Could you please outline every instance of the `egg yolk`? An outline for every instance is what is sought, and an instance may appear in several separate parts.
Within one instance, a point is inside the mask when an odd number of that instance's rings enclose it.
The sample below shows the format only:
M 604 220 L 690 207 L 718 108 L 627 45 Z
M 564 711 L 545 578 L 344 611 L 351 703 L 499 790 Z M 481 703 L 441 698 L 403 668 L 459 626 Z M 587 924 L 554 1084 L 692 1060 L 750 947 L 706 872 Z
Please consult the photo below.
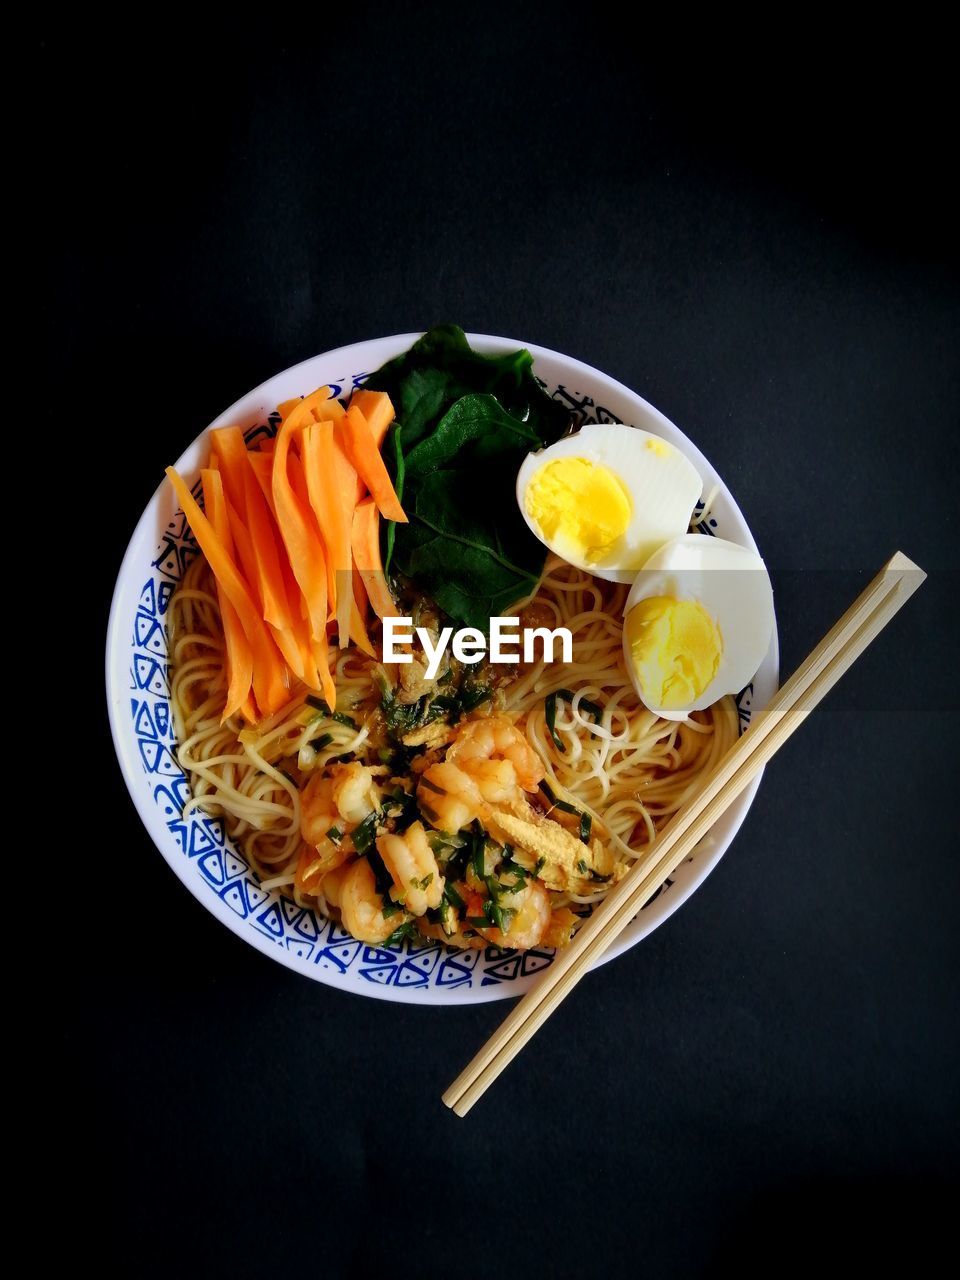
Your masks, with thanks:
M 697 698 L 717 674 L 723 647 L 722 638 L 715 622 L 700 602 L 662 597 L 652 597 L 639 601 L 628 614 L 626 625 L 631 654 L 645 702 L 652 706 L 672 710 L 683 707 Z
M 611 551 L 628 527 L 632 513 L 631 501 L 621 481 L 609 468 L 583 457 L 569 456 L 556 459 L 537 471 L 528 484 L 525 495 L 526 512 L 540 529 L 543 539 L 549 543 L 561 543 L 569 558 L 592 564 L 601 562 Z

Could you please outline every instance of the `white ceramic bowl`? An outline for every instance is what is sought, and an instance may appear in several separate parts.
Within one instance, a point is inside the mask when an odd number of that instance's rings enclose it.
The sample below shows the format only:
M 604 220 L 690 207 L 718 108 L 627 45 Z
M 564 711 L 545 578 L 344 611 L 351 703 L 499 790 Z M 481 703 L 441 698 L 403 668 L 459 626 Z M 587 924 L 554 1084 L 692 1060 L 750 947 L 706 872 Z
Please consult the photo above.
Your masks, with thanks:
M 313 979 L 367 996 L 426 1004 L 485 1001 L 523 994 L 538 971 L 552 962 L 552 951 L 455 953 L 437 944 L 379 948 L 359 943 L 330 922 L 301 909 L 281 892 L 267 892 L 225 836 L 220 822 L 197 813 L 182 819 L 190 785 L 178 765 L 168 700 L 166 614 L 171 596 L 194 548 L 169 484 L 164 480 L 146 508 L 124 557 L 114 594 L 107 635 L 106 682 L 111 727 L 120 765 L 132 798 L 153 842 L 189 891 L 229 928 L 267 955 Z M 468 335 L 478 351 L 494 353 L 526 346 L 534 356 L 536 373 L 551 393 L 589 420 L 622 421 L 651 430 L 677 445 L 701 471 L 705 493 L 719 485 L 708 527 L 702 529 L 756 549 L 752 534 L 727 487 L 695 445 L 664 415 L 626 387 L 588 365 L 532 344 L 484 335 Z M 388 359 L 407 349 L 419 335 L 407 334 L 357 344 L 319 355 L 271 378 L 227 409 L 211 426 L 240 424 L 250 439 L 273 429 L 267 423 L 277 404 L 327 383 L 347 393 Z M 653 931 L 701 884 L 729 846 L 755 795 L 759 779 L 737 800 L 696 853 L 620 937 L 604 959 L 615 957 Z M 742 725 L 771 698 L 778 684 L 777 632 L 755 681 L 738 698 Z M 192 485 L 210 448 L 205 431 L 176 462 L 177 469 Z M 168 460 L 159 450 L 156 462 L 158 477 Z

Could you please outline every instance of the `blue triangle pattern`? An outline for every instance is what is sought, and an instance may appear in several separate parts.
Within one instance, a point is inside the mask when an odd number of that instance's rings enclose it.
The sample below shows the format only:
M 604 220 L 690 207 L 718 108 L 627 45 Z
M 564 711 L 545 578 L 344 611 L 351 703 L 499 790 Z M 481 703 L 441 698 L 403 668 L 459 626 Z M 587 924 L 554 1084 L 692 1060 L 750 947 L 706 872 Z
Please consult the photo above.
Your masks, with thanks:
M 157 732 L 148 702 L 143 701 L 135 712 L 134 727 L 138 737 L 155 739 L 159 736 Z M 137 708 L 137 703 L 132 700 L 134 708 Z
M 141 590 L 139 601 L 139 607 L 148 613 L 155 615 L 157 611 L 157 601 L 154 581 L 151 577 L 144 585 Z
M 295 926 L 297 921 L 304 911 L 296 902 L 286 896 L 282 896 L 280 900 L 280 905 L 287 923 L 292 926 Z
M 318 936 L 318 930 L 316 917 L 312 911 L 305 911 L 300 919 L 294 923 L 294 928 L 296 933 L 308 939 L 316 939 Z
M 303 960 L 309 960 L 314 948 L 313 944 L 294 938 L 287 938 L 285 944 L 288 951 Z
M 224 884 L 225 878 L 222 855 L 218 850 L 207 854 L 199 860 L 197 865 L 205 878 L 212 884 L 219 887 Z
M 153 617 L 144 613 L 138 612 L 135 619 L 135 638 L 134 643 L 157 654 L 166 654 L 166 637 L 162 625 Z
M 485 983 L 488 978 L 497 981 L 506 979 L 513 980 L 518 976 L 521 964 L 521 956 L 519 952 L 505 953 L 503 958 L 496 963 L 488 966 L 484 969 Z
M 447 957 L 439 967 L 435 979 L 436 985 L 440 987 L 458 985 L 469 985 L 472 980 L 471 971 Z
M 181 574 L 181 562 L 177 544 L 173 538 L 165 536 L 162 543 L 156 559 L 153 562 L 153 566 L 166 575 L 179 581 Z
M 207 816 L 202 816 L 200 820 L 204 828 L 214 843 L 220 846 L 225 845 L 226 837 L 222 821 L 220 819 Z
M 258 922 L 270 933 L 278 938 L 282 938 L 284 934 L 284 928 L 282 915 L 277 904 L 274 904 L 257 916 Z
M 209 835 L 199 823 L 191 823 L 190 828 L 190 839 L 188 851 L 188 856 L 192 858 L 207 852 L 215 846 Z
M 248 915 L 250 910 L 243 892 L 242 882 L 232 882 L 218 894 L 221 898 L 236 914 L 245 919 Z
M 225 859 L 226 875 L 228 879 L 232 879 L 244 874 L 248 869 L 246 863 L 234 854 L 232 850 L 225 849 Z
M 381 985 L 389 985 L 393 978 L 395 971 L 395 966 L 385 966 L 367 969 L 360 968 L 360 976 L 371 982 Z
M 350 967 L 359 954 L 362 944 L 351 939 L 353 946 L 324 947 L 318 954 L 316 962 L 327 968 L 333 967 L 343 974 Z
M 543 969 L 551 964 L 555 957 L 555 953 L 532 950 L 521 954 L 522 965 L 521 969 L 522 975 L 526 977 Z
M 402 987 L 417 986 L 425 986 L 429 985 L 428 975 L 406 965 L 401 965 L 398 970 L 395 977 L 395 985 Z

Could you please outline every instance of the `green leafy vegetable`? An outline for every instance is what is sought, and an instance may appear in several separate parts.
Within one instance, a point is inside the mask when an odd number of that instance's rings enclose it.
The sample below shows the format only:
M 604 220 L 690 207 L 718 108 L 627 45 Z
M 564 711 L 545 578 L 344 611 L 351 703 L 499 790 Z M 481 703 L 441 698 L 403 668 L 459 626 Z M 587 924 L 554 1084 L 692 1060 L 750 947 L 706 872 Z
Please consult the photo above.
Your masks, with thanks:
M 408 351 L 372 374 L 366 386 L 389 393 L 399 420 L 386 459 L 410 520 L 406 525 L 387 525 L 386 566 L 410 578 L 455 621 L 487 630 L 490 619 L 533 591 L 542 570 L 546 552 L 526 527 L 515 502 L 515 477 L 524 455 L 558 439 L 570 427 L 570 412 L 545 394 L 533 374 L 531 354 L 522 350 L 491 358 L 473 351 L 457 326 L 440 326 L 429 331 Z

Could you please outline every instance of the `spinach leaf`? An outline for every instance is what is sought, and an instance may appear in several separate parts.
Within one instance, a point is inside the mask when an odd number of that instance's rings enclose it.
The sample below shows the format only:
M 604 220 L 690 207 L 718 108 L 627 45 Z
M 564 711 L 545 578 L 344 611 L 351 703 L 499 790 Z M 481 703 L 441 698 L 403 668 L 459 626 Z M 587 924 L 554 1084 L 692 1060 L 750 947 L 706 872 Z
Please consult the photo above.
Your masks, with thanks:
M 532 372 L 532 356 L 524 349 L 498 356 L 486 356 L 471 350 L 462 329 L 452 324 L 429 329 L 407 352 L 387 363 L 367 380 L 366 387 L 388 392 L 404 431 L 404 446 L 408 452 L 430 433 L 454 400 L 472 392 L 493 394 L 512 417 L 529 424 L 543 445 L 559 438 L 569 428 L 570 412 L 547 395 Z
M 468 394 L 456 401 L 440 421 L 431 435 L 419 443 L 409 454 L 405 461 L 405 471 L 409 473 L 412 482 L 437 468 L 453 465 L 462 468 L 469 463 L 478 462 L 516 450 L 521 456 L 539 447 L 539 438 L 532 428 L 508 414 L 494 397 L 488 394 Z

